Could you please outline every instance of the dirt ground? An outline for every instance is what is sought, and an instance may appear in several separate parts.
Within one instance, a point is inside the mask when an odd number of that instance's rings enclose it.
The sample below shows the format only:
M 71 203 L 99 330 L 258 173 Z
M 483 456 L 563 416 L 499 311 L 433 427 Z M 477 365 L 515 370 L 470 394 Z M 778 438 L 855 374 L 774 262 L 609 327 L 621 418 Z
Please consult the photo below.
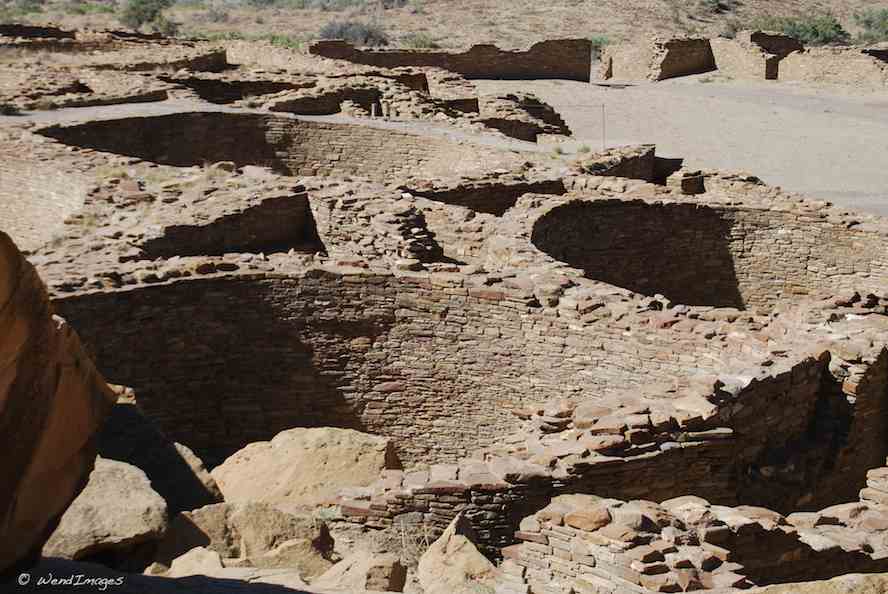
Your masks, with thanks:
M 483 92 L 531 91 L 557 109 L 574 132 L 577 146 L 585 145 L 596 151 L 601 147 L 601 104 L 605 106 L 606 143 L 610 146 L 635 143 L 656 143 L 659 156 L 684 158 L 690 167 L 744 170 L 785 189 L 869 212 L 888 214 L 888 90 L 864 91 L 849 89 L 803 87 L 792 84 L 715 81 L 709 75 L 655 83 L 638 83 L 624 88 L 565 81 L 476 81 Z

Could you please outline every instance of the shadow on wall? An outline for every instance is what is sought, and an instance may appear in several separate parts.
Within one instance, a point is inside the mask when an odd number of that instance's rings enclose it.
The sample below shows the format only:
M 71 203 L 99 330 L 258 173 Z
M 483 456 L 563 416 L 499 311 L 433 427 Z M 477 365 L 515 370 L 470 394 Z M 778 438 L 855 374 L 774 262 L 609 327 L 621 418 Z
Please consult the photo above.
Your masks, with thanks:
M 101 371 L 111 380 L 135 389 L 140 408 L 171 439 L 193 448 L 210 467 L 249 443 L 267 439 L 288 428 L 327 426 L 364 430 L 357 405 L 345 392 L 377 336 L 386 332 L 391 323 L 380 314 L 337 303 L 303 280 L 302 284 L 264 281 L 200 280 L 153 287 L 129 293 L 79 296 L 55 301 L 57 311 L 77 327 L 85 343 L 92 349 Z
M 443 136 L 418 135 L 369 125 L 312 121 L 287 116 L 255 113 L 186 112 L 159 116 L 124 118 L 64 126 L 57 125 L 39 129 L 38 133 L 68 145 L 114 153 L 178 167 L 199 166 L 220 161 L 233 161 L 237 167 L 252 165 L 269 168 L 280 174 L 298 176 L 343 174 L 370 177 L 435 175 L 483 171 L 517 162 L 519 157 L 500 150 L 476 145 L 460 144 Z
M 888 351 L 884 350 L 860 381 L 855 400 L 850 401 L 842 390 L 843 377 L 834 377 L 828 357 L 811 366 L 812 374 L 795 373 L 790 388 L 780 395 L 777 406 L 794 411 L 787 418 L 781 419 L 781 413 L 774 413 L 774 398 L 764 400 L 746 399 L 748 410 L 733 422 L 740 452 L 755 454 L 751 459 L 738 460 L 738 497 L 741 502 L 768 508 L 785 514 L 797 511 L 814 511 L 839 503 L 857 500 L 859 491 L 866 486 L 866 475 L 870 469 L 883 466 L 888 449 L 888 394 L 884 391 L 888 381 Z M 773 420 L 780 426 L 781 431 L 765 426 Z
M 215 503 L 220 500 L 218 493 L 214 494 L 196 476 L 193 470 L 176 447 L 134 404 L 118 403 L 114 407 L 99 436 L 99 456 L 123 462 L 136 466 L 145 472 L 151 482 L 152 488 L 166 500 L 170 515 Z
M 491 214 L 498 217 L 502 216 L 508 209 L 512 208 L 521 196 L 528 193 L 562 195 L 567 191 L 561 179 L 507 184 L 509 183 L 490 182 L 473 185 L 459 186 L 455 188 L 438 191 L 432 190 L 416 189 L 405 186 L 398 188 L 417 196 L 445 204 L 460 206 L 471 209 L 476 212 Z
M 285 163 L 277 154 L 267 132 L 272 117 L 256 114 L 188 113 L 159 116 L 126 118 L 98 121 L 72 126 L 54 126 L 38 131 L 42 135 L 57 139 L 66 144 L 150 160 L 162 164 L 183 167 L 201 165 L 206 162 L 233 161 L 239 166 L 250 165 L 269 167 L 279 173 L 288 173 Z
M 175 225 L 165 228 L 161 236 L 149 239 L 136 246 L 143 250 L 142 258 L 151 259 L 195 255 L 222 255 L 228 253 L 274 253 L 292 250 L 305 253 L 317 253 L 326 252 L 326 248 L 319 236 L 307 194 L 303 192 L 291 195 L 268 197 L 259 204 L 247 208 L 240 212 L 227 215 L 204 225 Z
M 202 99 L 215 104 L 228 104 L 251 97 L 266 95 L 285 91 L 312 87 L 317 84 L 313 82 L 299 83 L 260 80 L 254 81 L 246 80 L 242 81 L 236 80 L 230 81 L 196 77 L 184 78 L 178 78 L 171 76 L 159 76 L 159 80 L 169 83 L 185 86 L 193 91 Z
M 584 271 L 587 277 L 647 295 L 662 294 L 674 301 L 685 304 L 743 308 L 744 304 L 729 247 L 731 224 L 712 209 L 688 204 L 650 205 L 640 201 L 630 202 L 608 200 L 591 202 L 576 201 L 553 209 L 535 223 L 532 234 L 532 243 L 539 249 L 557 260 Z

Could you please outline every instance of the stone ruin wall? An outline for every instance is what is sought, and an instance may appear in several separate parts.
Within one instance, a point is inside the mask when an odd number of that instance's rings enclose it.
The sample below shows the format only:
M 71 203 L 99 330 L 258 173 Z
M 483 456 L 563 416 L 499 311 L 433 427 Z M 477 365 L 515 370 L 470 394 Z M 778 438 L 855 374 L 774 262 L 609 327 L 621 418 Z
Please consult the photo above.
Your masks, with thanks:
M 662 501 L 685 495 L 702 495 L 713 504 L 763 506 L 782 511 L 813 510 L 856 499 L 858 490 L 866 486 L 867 471 L 884 463 L 888 416 L 886 363 L 888 352 L 882 351 L 875 365 L 862 367 L 836 391 L 822 386 L 835 381 L 826 368 L 833 354 L 803 360 L 787 371 L 759 379 L 742 390 L 725 413 L 724 429 L 692 431 L 682 443 L 664 442 L 663 446 L 647 453 L 592 460 L 572 475 L 557 477 L 504 481 L 502 475 L 490 476 L 497 468 L 468 458 L 452 466 L 433 465 L 430 473 L 404 473 L 402 477 L 385 478 L 368 501 L 344 501 L 339 508 L 345 517 L 336 530 L 355 525 L 386 529 L 401 522 L 423 522 L 439 532 L 460 512 L 472 522 L 487 553 L 498 556 L 502 547 L 514 543 L 519 521 L 561 494 L 584 494 L 628 500 Z M 822 407 L 824 399 L 855 399 L 844 441 L 834 441 L 835 435 L 826 431 L 803 444 L 801 451 L 810 461 L 805 479 L 760 474 L 766 460 L 791 443 L 794 447 L 833 420 L 833 412 Z M 797 458 L 784 461 L 805 466 L 805 460 Z
M 856 47 L 832 47 L 806 48 L 797 40 L 780 34 L 758 31 L 740 31 L 734 39 L 714 38 L 709 40 L 688 38 L 634 42 L 608 46 L 603 50 L 600 74 L 602 79 L 639 80 L 658 80 L 716 70 L 727 77 L 749 80 L 776 80 L 847 85 L 880 86 L 888 85 L 888 52 L 876 48 Z
M 584 39 L 562 39 L 538 42 L 526 50 L 502 50 L 492 45 L 475 45 L 462 53 L 430 50 L 381 50 L 359 49 L 344 41 L 332 40 L 315 42 L 308 48 L 311 54 L 367 65 L 388 68 L 411 66 L 440 68 L 460 74 L 466 78 L 515 79 L 565 79 L 589 82 L 591 77 L 592 55 L 592 43 Z
M 790 54 L 781 63 L 781 80 L 846 85 L 872 85 L 881 86 L 888 85 L 888 61 L 875 50 L 870 50 L 859 48 L 812 48 Z
M 134 387 L 147 414 L 171 437 L 195 448 L 233 450 L 294 426 L 349 426 L 394 437 L 405 463 L 452 461 L 505 435 L 515 425 L 510 410 L 530 400 L 640 384 L 679 374 L 689 353 L 709 350 L 705 342 L 688 335 L 684 353 L 673 348 L 676 337 L 664 332 L 635 344 L 613 326 L 592 327 L 579 334 L 569 329 L 570 321 L 533 307 L 534 296 L 525 289 L 504 290 L 464 284 L 460 274 L 439 273 L 399 279 L 371 274 L 258 280 L 190 280 L 133 291 L 58 298 L 55 306 L 78 328 L 108 378 Z M 156 375 L 157 367 L 167 370 L 163 378 Z
M 516 157 L 479 146 L 461 146 L 442 138 L 419 136 L 376 127 L 302 120 L 291 117 L 253 114 L 243 115 L 207 112 L 109 120 L 73 126 L 45 128 L 40 133 L 73 145 L 151 160 L 158 163 L 179 166 L 201 165 L 206 162 L 233 161 L 237 166 L 254 165 L 270 167 L 281 174 L 303 176 L 328 175 L 334 173 L 375 178 L 406 177 L 417 175 L 436 176 L 458 170 L 462 172 L 480 171 L 494 163 L 512 164 Z
M 0 36 L 18 38 L 43 38 L 66 39 L 75 39 L 75 32 L 63 30 L 59 28 L 50 26 L 38 26 L 21 24 L 5 23 L 0 25 Z
M 684 304 L 745 308 L 768 308 L 778 300 L 795 298 L 823 290 L 841 291 L 864 282 L 875 286 L 888 280 L 888 263 L 884 255 L 883 240 L 878 234 L 849 232 L 842 224 L 822 217 L 752 208 L 739 209 L 689 203 L 654 205 L 642 201 L 602 200 L 591 202 L 575 201 L 547 211 L 534 225 L 532 240 L 538 248 L 555 258 L 585 271 L 586 276 L 649 295 L 659 293 Z
M 717 69 L 709 39 L 693 38 L 664 39 L 655 38 L 643 43 L 626 43 L 606 46 L 602 52 L 601 58 L 600 75 L 602 79 L 635 80 L 662 80 L 670 78 L 707 72 Z
M 706 591 L 716 593 L 735 592 L 759 585 L 826 579 L 847 573 L 884 572 L 888 564 L 884 552 L 866 548 L 866 540 L 858 526 L 846 525 L 848 510 L 857 503 L 822 510 L 812 518 L 824 523 L 810 526 L 800 514 L 786 518 L 766 509 L 743 506 L 732 508 L 714 505 L 699 496 L 673 498 L 658 505 L 646 500 L 629 502 L 569 496 L 556 501 L 535 515 L 525 519 L 517 536 L 524 542 L 504 550 L 505 562 L 500 566 L 512 583 L 525 584 L 536 594 L 646 594 L 652 592 Z M 871 521 L 884 525 L 883 512 L 873 509 L 862 512 Z

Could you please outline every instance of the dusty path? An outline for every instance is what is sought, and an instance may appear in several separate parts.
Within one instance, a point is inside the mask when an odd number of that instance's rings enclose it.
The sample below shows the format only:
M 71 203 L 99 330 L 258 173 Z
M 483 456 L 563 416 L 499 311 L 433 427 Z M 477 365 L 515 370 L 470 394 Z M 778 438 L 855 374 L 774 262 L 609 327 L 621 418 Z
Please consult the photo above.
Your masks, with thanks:
M 688 166 L 749 171 L 769 183 L 813 197 L 821 198 L 862 210 L 888 215 L 888 91 L 856 95 L 846 91 L 804 88 L 784 83 L 775 84 L 724 82 L 702 83 L 706 76 L 656 83 L 642 83 L 622 89 L 565 81 L 476 81 L 482 92 L 531 91 L 558 109 L 580 142 L 597 151 L 601 144 L 601 105 L 605 104 L 607 144 L 616 145 L 644 142 L 658 144 L 658 155 L 686 158 Z

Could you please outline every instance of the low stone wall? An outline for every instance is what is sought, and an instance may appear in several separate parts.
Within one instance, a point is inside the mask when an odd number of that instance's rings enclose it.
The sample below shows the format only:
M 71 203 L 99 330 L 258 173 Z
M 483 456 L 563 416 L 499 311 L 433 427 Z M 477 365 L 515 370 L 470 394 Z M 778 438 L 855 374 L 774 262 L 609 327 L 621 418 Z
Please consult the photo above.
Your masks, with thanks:
M 633 146 L 621 147 L 579 158 L 575 163 L 575 168 L 583 174 L 598 176 L 609 176 L 648 181 L 654 181 L 658 177 L 658 159 L 655 153 L 656 149 L 655 145 L 639 145 Z
M 780 58 L 763 50 L 757 46 L 731 39 L 713 38 L 710 42 L 719 73 L 734 79 L 751 80 L 776 80 L 779 76 L 779 66 Z
M 888 84 L 888 62 L 881 58 L 879 50 L 869 50 L 865 48 L 812 48 L 790 54 L 781 63 L 780 80 L 802 82 L 883 87 Z
M 10 23 L 6 24 L 0 23 L 0 36 L 16 38 L 42 38 L 65 39 L 75 39 L 75 32 L 71 31 L 67 31 L 57 27 L 49 26 L 40 26 Z
M 311 54 L 368 65 L 387 68 L 406 66 L 436 67 L 460 74 L 467 78 L 485 79 L 564 79 L 588 82 L 591 76 L 592 54 L 592 43 L 584 39 L 562 39 L 538 42 L 526 50 L 502 50 L 492 45 L 476 45 L 462 53 L 433 50 L 408 50 L 404 49 L 388 50 L 359 49 L 342 40 L 321 40 L 310 45 L 309 50 Z
M 478 530 L 482 547 L 491 555 L 512 541 L 508 528 L 517 529 L 519 518 L 561 494 L 585 494 L 629 500 L 642 498 L 659 501 L 694 493 L 706 493 L 710 502 L 726 505 L 772 506 L 787 513 L 801 509 L 816 509 L 856 498 L 858 490 L 870 483 L 870 497 L 888 501 L 877 489 L 886 489 L 868 470 L 883 463 L 888 409 L 883 397 L 888 381 L 885 371 L 888 354 L 882 349 L 874 363 L 849 364 L 828 351 L 756 380 L 735 392 L 728 377 L 723 377 L 715 393 L 706 398 L 720 411 L 712 416 L 695 407 L 696 413 L 648 409 L 648 415 L 631 413 L 645 408 L 616 408 L 618 417 L 606 411 L 616 398 L 582 402 L 571 413 L 562 402 L 552 402 L 538 418 L 552 426 L 527 439 L 525 448 L 517 435 L 503 439 L 483 457 L 461 460 L 456 465 L 433 465 L 428 471 L 410 472 L 392 471 L 369 489 L 343 493 L 339 508 L 346 522 L 384 530 L 408 520 L 442 530 L 457 513 L 464 513 Z M 754 554 L 760 574 L 775 577 L 774 569 L 763 570 L 778 562 L 765 550 Z M 824 403 L 842 401 L 849 409 L 843 422 Z M 847 378 L 835 391 L 826 387 L 837 378 L 826 367 L 831 366 Z M 812 574 L 798 574 L 788 565 L 781 568 L 787 578 L 813 579 Z M 655 420 L 670 415 L 675 419 L 671 424 Z M 588 426 L 589 436 L 572 437 Z M 587 411 L 597 411 L 592 418 L 586 418 Z
M 533 516 L 524 519 L 517 535 L 524 543 L 504 550 L 505 560 L 501 568 L 506 575 L 520 578 L 534 592 L 546 593 L 623 594 L 694 591 L 733 592 L 750 586 L 830 578 L 844 573 L 886 571 L 888 563 L 883 551 L 871 555 L 824 526 L 819 530 L 801 526 L 805 523 L 761 508 L 716 506 L 698 497 L 682 497 L 655 504 L 649 501 L 624 501 L 578 496 L 563 496 Z M 872 513 L 871 520 L 884 521 L 886 517 Z M 831 510 L 824 510 L 820 518 L 832 517 Z
M 687 38 L 667 39 L 655 38 L 650 41 L 609 45 L 603 50 L 601 58 L 601 79 L 634 80 L 662 80 L 670 78 L 708 72 L 716 69 L 715 59 L 708 39 L 696 38 Z

